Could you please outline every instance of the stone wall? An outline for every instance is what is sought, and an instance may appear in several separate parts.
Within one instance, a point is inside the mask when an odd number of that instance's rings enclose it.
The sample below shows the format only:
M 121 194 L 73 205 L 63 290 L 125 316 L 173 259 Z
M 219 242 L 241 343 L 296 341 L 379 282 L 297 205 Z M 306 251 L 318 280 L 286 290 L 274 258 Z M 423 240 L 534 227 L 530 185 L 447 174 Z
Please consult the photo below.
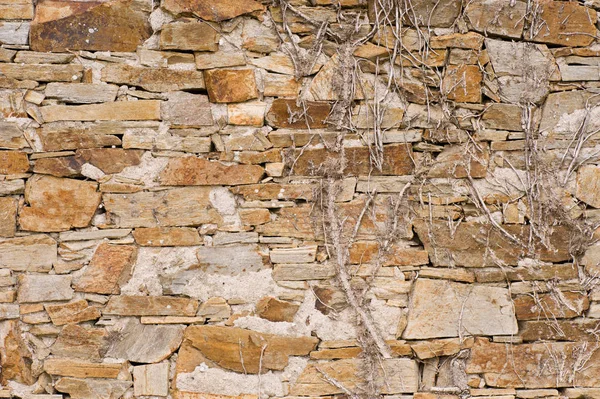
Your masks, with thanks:
M 113 399 L 149 396 L 179 399 L 342 398 L 431 399 L 600 398 L 600 290 L 596 289 L 600 264 L 597 226 L 600 221 L 600 49 L 597 26 L 599 1 L 503 0 L 57 0 L 0 0 L 0 397 L 34 399 Z

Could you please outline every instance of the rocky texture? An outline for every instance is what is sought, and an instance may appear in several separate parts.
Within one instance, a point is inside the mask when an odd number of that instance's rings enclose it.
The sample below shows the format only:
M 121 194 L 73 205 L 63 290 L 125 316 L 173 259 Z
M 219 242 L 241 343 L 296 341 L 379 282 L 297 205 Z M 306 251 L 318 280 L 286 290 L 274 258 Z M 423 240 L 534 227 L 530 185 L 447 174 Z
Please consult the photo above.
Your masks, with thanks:
M 167 166 L 162 172 L 160 176 L 161 182 L 166 185 L 215 185 L 219 183 L 223 183 L 229 185 L 249 184 L 258 183 L 264 172 L 262 167 L 254 165 L 235 165 L 227 166 L 219 162 L 212 162 L 205 159 L 192 157 L 187 157 L 170 160 Z
M 476 335 L 509 335 L 514 334 L 518 331 L 514 308 L 507 290 L 502 288 L 462 284 L 440 280 L 418 279 L 412 293 L 407 326 L 402 336 L 407 339 L 421 339 L 460 336 L 465 333 Z M 444 303 L 444 312 L 435 311 L 440 303 Z
M 422 399 L 570 399 L 599 397 L 597 334 L 600 311 L 598 221 L 600 217 L 600 99 L 599 1 L 519 0 L 295 0 L 291 1 L 241 0 L 0 0 L 0 397 L 30 399 L 115 399 L 152 397 L 182 399 L 328 399 L 347 398 Z
M 282 370 L 288 365 L 288 356 L 294 355 L 299 356 L 307 354 L 316 347 L 317 339 L 310 337 L 303 337 L 295 338 L 278 336 L 271 334 L 263 334 L 241 329 L 213 326 L 191 326 L 186 329 L 184 338 L 204 356 L 225 369 L 255 374 L 261 370 Z
M 38 175 L 28 181 L 25 192 L 25 200 L 29 206 L 24 207 L 19 213 L 19 223 L 22 229 L 32 231 L 64 231 L 73 228 L 79 228 L 88 226 L 100 202 L 101 197 L 97 190 L 97 183 L 89 182 Z
M 67 50 L 122 51 L 135 51 L 136 47 L 149 37 L 151 32 L 146 13 L 133 1 L 126 1 L 114 0 L 107 2 L 73 2 L 49 0 L 44 0 L 37 5 L 35 17 L 31 26 L 30 38 L 33 51 L 44 51 L 63 52 Z
M 125 283 L 128 279 L 137 254 L 137 249 L 135 246 L 113 245 L 102 243 L 96 250 L 92 259 L 82 275 L 74 281 L 73 287 L 77 291 L 102 294 L 120 294 L 119 286 Z

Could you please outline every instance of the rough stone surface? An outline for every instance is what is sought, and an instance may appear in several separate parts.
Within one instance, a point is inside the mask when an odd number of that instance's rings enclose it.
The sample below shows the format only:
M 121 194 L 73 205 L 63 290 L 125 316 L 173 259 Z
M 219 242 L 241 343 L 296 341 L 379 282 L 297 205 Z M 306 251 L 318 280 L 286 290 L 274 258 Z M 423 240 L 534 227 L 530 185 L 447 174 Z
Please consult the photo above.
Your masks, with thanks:
M 508 290 L 503 288 L 469 285 L 440 280 L 419 279 L 415 284 L 412 294 L 407 327 L 403 334 L 405 339 L 423 339 L 441 337 L 455 337 L 466 333 L 476 335 L 509 335 L 514 334 L 518 331 L 514 308 L 511 302 Z M 444 312 L 435 311 L 440 303 L 444 303 Z
M 119 245 L 114 245 L 103 243 L 98 246 L 95 252 L 90 263 L 80 277 L 74 281 L 73 286 L 76 291 L 103 294 L 120 294 L 119 286 L 125 283 L 128 279 L 137 255 L 137 247 L 133 246 Z
M 367 398 L 400 399 L 600 399 L 598 344 L 600 252 L 600 95 L 599 0 L 291 0 L 0 0 L 0 398 L 43 399 L 171 398 L 176 399 L 314 399 Z
M 37 5 L 35 17 L 31 26 L 30 40 L 32 49 L 36 51 L 44 51 L 63 52 L 67 50 L 122 51 L 134 51 L 146 39 L 150 37 L 151 29 L 147 19 L 147 14 L 137 7 L 135 1 L 123 1 L 115 0 L 107 2 L 94 1 L 90 2 L 73 2 L 49 0 L 44 0 Z
M 18 277 L 19 288 L 17 294 L 19 303 L 53 301 L 68 300 L 73 297 L 73 291 L 71 287 L 72 276 L 46 275 L 22 275 Z
M 316 347 L 317 339 L 310 337 L 302 337 L 296 338 L 279 336 L 271 334 L 263 334 L 237 328 L 233 328 L 213 326 L 191 326 L 186 329 L 184 340 L 188 341 L 208 359 L 226 369 L 255 374 L 259 372 L 259 368 L 266 370 L 283 370 L 288 363 L 288 356 L 299 356 L 307 354 Z M 263 354 L 261 363 L 261 353 Z
M 38 175 L 28 181 L 25 192 L 25 200 L 29 206 L 23 208 L 19 213 L 19 223 L 22 229 L 32 231 L 65 231 L 74 228 L 88 227 L 100 201 L 100 194 L 96 191 L 97 187 L 96 183 Z
M 225 165 L 219 162 L 212 162 L 205 159 L 193 157 L 171 159 L 167 166 L 162 172 L 160 176 L 161 182 L 166 185 L 182 186 L 189 185 L 211 185 L 222 184 L 233 185 L 257 183 L 263 175 L 264 171 L 262 167 L 254 165 Z
M 258 97 L 255 79 L 255 75 L 253 69 L 217 69 L 205 71 L 204 74 L 205 82 L 209 97 L 212 102 L 221 103 L 234 103 L 247 101 Z

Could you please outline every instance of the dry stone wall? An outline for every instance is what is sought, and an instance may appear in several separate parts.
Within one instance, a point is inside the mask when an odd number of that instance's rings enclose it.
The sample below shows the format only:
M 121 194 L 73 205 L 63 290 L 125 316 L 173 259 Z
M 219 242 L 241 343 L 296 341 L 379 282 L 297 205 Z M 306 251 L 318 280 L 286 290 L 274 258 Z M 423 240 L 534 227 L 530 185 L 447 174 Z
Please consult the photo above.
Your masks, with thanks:
M 495 0 L 0 0 L 0 397 L 31 399 L 110 399 L 157 396 L 178 399 L 346 398 L 429 399 L 600 398 L 600 291 L 597 287 L 600 270 L 600 122 L 600 48 L 598 32 L 599 1 Z

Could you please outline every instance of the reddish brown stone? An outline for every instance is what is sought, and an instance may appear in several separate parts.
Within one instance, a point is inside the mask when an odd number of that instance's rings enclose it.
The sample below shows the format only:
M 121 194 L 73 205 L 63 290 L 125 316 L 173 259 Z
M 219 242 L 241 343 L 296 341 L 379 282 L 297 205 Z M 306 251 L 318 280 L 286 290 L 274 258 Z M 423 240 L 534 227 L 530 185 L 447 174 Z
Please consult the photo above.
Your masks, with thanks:
M 0 364 L 2 372 L 0 374 L 0 383 L 6 387 L 9 381 L 14 381 L 22 384 L 29 385 L 33 384 L 36 380 L 31 370 L 32 360 L 32 354 L 26 344 L 21 335 L 22 333 L 19 327 L 19 320 L 5 320 L 0 323 Z
M 353 147 L 345 148 L 344 153 L 346 164 L 343 175 L 407 175 L 413 172 L 414 164 L 412 158 L 412 147 L 403 144 L 384 145 L 383 166 L 381 172 L 371 165 L 370 150 L 366 147 Z M 326 168 L 334 167 L 340 157 L 340 153 L 335 153 L 326 149 L 307 149 L 295 151 L 293 174 L 298 175 L 320 175 L 325 173 Z
M 307 127 L 314 128 L 323 128 L 327 127 L 327 118 L 331 111 L 331 105 L 326 102 L 313 102 L 309 101 L 305 102 L 306 112 L 304 112 L 304 107 L 297 105 L 296 100 L 290 99 L 275 99 L 271 107 L 266 116 L 266 120 L 269 125 L 279 128 L 293 128 L 306 129 Z
M 356 241 L 349 249 L 349 261 L 353 264 L 373 263 L 377 261 L 381 262 L 381 266 L 406 266 L 427 265 L 429 262 L 429 257 L 427 251 L 415 248 L 403 248 L 394 246 L 388 253 L 379 253 L 379 244 L 376 242 Z
M 252 0 L 214 0 L 210 1 L 202 0 L 189 0 L 185 1 L 177 0 L 164 0 L 162 5 L 165 9 L 174 14 L 191 13 L 204 20 L 217 22 L 233 18 L 245 14 L 262 10 L 263 6 L 259 2 Z
M 102 360 L 106 348 L 108 333 L 106 330 L 98 328 L 88 328 L 75 324 L 67 324 L 62 329 L 55 342 L 49 349 L 53 355 L 73 358 L 77 358 L 95 361 Z
M 143 150 L 128 150 L 120 148 L 100 148 L 96 149 L 90 149 L 78 150 L 76 155 L 72 156 L 52 158 L 43 158 L 36 161 L 34 168 L 35 173 L 49 174 L 59 177 L 68 177 L 80 175 L 83 164 L 88 163 L 98 168 L 107 174 L 112 174 L 121 172 L 125 167 L 138 165 L 143 154 Z
M 447 65 L 446 72 L 443 81 L 442 87 L 449 100 L 453 100 L 457 102 L 479 103 L 481 100 L 481 85 L 483 77 L 482 73 L 478 65 Z
M 31 25 L 30 36 L 30 45 L 32 50 L 44 52 L 65 52 L 69 50 L 112 51 L 132 52 L 149 37 L 152 33 L 147 14 L 138 8 L 134 0 L 114 0 L 106 2 L 96 1 L 83 2 L 44 0 L 37 4 L 35 17 Z
M 258 96 L 254 72 L 252 69 L 215 69 L 204 71 L 204 75 L 206 87 L 211 102 L 224 103 L 239 102 L 243 102 L 248 100 L 257 98 Z
M 596 329 L 598 325 L 598 319 L 553 320 L 551 321 L 545 320 L 538 320 L 520 322 L 519 335 L 524 342 L 541 341 L 557 341 L 561 340 L 578 341 L 584 341 L 597 342 L 597 336 Z
M 294 316 L 297 312 L 299 308 L 299 305 L 295 304 L 272 297 L 264 297 L 256 304 L 256 311 L 259 317 L 266 319 L 273 322 L 293 322 Z
M 21 209 L 19 216 L 19 224 L 23 230 L 47 232 L 65 231 L 74 228 L 80 228 L 88 226 L 100 202 L 101 194 L 96 191 L 97 187 L 96 183 L 45 176 L 36 175 L 28 180 L 25 193 L 25 201 L 30 205 Z
M 532 41 L 573 47 L 586 46 L 592 43 L 596 34 L 596 30 L 597 13 L 594 9 L 580 5 L 576 2 L 567 2 L 545 1 L 540 3 L 541 12 L 538 17 L 539 23 L 530 28 L 535 34 Z M 530 32 L 526 31 L 524 37 L 529 37 Z
M 547 342 L 531 344 L 514 345 L 501 343 L 492 343 L 484 338 L 476 338 L 471 354 L 466 367 L 466 374 L 477 374 L 482 373 L 488 386 L 503 388 L 543 388 L 577 386 L 584 387 L 600 387 L 600 351 L 586 350 L 587 343 L 561 342 Z
M 0 151 L 0 175 L 5 175 L 25 173 L 29 171 L 29 163 L 27 155 L 25 152 L 11 151 Z
M 228 166 L 218 162 L 213 162 L 205 159 L 193 157 L 170 158 L 168 165 L 162 172 L 160 176 L 160 180 L 163 185 L 172 185 L 176 186 L 193 185 L 233 185 L 258 183 L 264 174 L 264 169 L 256 165 L 232 165 Z
M 84 299 L 65 304 L 50 304 L 44 306 L 54 325 L 62 325 L 70 323 L 79 323 L 85 321 L 94 320 L 98 319 L 101 315 L 100 311 L 95 307 L 88 306 L 88 302 Z
M 133 246 L 119 245 L 113 245 L 106 243 L 102 243 L 97 249 L 90 263 L 85 270 L 81 277 L 74 282 L 73 286 L 76 291 L 104 294 L 120 294 L 120 285 L 124 284 L 129 278 L 129 274 L 137 256 L 137 247 Z
M 576 292 L 562 292 L 559 294 L 548 294 L 526 295 L 519 296 L 513 299 L 517 320 L 533 320 L 548 319 L 573 318 L 579 316 L 589 308 L 589 301 L 587 296 Z
M 301 337 L 295 338 L 255 332 L 238 328 L 211 326 L 190 326 L 185 331 L 184 340 L 188 341 L 208 359 L 226 369 L 241 372 L 256 374 L 261 370 L 282 370 L 288 365 L 288 356 L 302 356 L 307 355 L 317 347 L 318 339 L 314 337 Z
M 418 221 L 415 225 L 415 231 L 428 252 L 433 266 L 463 266 L 472 267 L 495 266 L 499 260 L 507 265 L 516 266 L 518 262 L 527 252 L 526 246 L 529 236 L 529 225 L 502 225 L 503 229 L 514 236 L 521 244 L 511 241 L 501 232 L 490 224 L 473 222 L 463 222 L 452 232 L 445 221 L 436 221 L 429 223 Z M 570 247 L 570 235 L 565 227 L 555 226 L 549 237 L 550 248 L 547 248 L 540 243 L 536 243 L 536 256 L 543 261 L 552 262 L 562 262 L 571 260 Z

